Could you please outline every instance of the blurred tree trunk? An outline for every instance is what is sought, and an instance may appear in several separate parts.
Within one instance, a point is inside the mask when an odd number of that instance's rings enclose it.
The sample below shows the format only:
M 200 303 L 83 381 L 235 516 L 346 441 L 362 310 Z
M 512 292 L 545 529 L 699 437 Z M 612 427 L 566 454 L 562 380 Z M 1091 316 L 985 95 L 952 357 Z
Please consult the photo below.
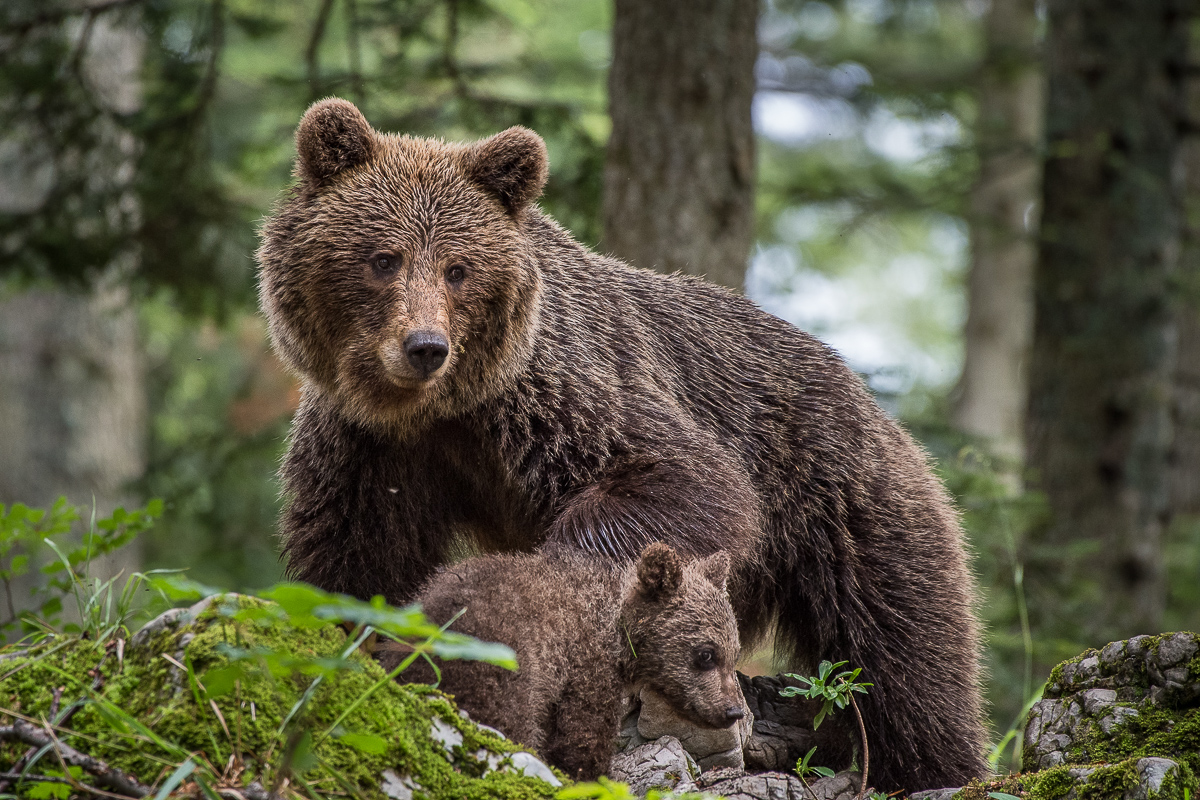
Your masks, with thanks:
M 1041 243 L 1035 285 L 1035 332 L 1031 365 L 1027 448 L 1037 485 L 1045 492 L 1053 519 L 1031 535 L 1029 561 L 1046 596 L 1033 604 L 1066 630 L 1095 642 L 1158 630 L 1164 604 L 1163 532 L 1170 515 L 1171 392 L 1175 366 L 1176 318 L 1172 309 L 1171 282 L 1179 256 L 1182 222 L 1178 175 L 1188 30 L 1196 9 L 1188 0 L 1050 0 L 1046 54 L 1048 92 Z
M 975 132 L 981 171 L 970 197 L 972 262 L 968 283 L 968 316 L 965 332 L 965 358 L 953 420 L 959 429 L 982 439 L 1016 485 L 1024 452 L 1024 422 L 1027 391 L 1026 370 L 1033 325 L 1033 270 L 1036 257 L 1035 237 L 1041 164 L 1037 150 L 1042 132 L 1043 82 L 1037 55 L 1036 0 L 993 0 L 984 22 L 986 51 L 978 85 L 979 117 Z
M 751 107 L 755 83 L 757 4 L 754 0 L 698 0 L 684 3 L 667 0 L 616 0 L 609 92 L 612 127 L 604 176 L 603 249 L 638 266 L 701 276 L 741 291 L 753 236 L 754 144 Z
M 0 467 L 0 502 L 47 506 L 63 494 L 75 505 L 94 506 L 101 517 L 129 500 L 126 486 L 144 472 L 147 411 L 137 316 L 125 285 L 138 263 L 133 238 L 137 217 L 133 183 L 138 145 L 132 134 L 114 119 L 135 112 L 140 104 L 141 34 L 129 19 L 90 14 L 82 25 L 58 21 L 34 30 L 22 41 L 30 55 L 62 38 L 75 54 L 75 69 L 98 109 L 82 110 L 78 141 L 58 151 L 40 136 L 36 109 L 28 118 L 13 112 L 0 144 L 0 213 L 33 219 L 49 204 L 62 203 L 73 212 L 46 215 L 52 222 L 29 223 L 29 230 L 59 224 L 54 234 L 89 259 L 103 251 L 103 260 L 78 265 L 95 276 L 89 291 L 69 291 L 45 285 L 33 289 L 0 291 Z M 136 545 L 99 564 L 94 574 L 137 568 Z M 68 174 L 86 169 L 88 179 L 69 189 Z M 18 586 L 17 601 L 28 593 Z M 0 98 L 11 112 L 11 98 Z M 20 249 L 20 241 L 4 244 Z
M 1171 500 L 1173 509 L 1177 514 L 1200 515 L 1200 70 L 1200 32 L 1193 31 L 1190 43 L 1186 86 L 1188 133 L 1183 142 L 1183 161 L 1185 209 L 1183 245 L 1180 262 L 1180 281 L 1184 294 L 1179 310 L 1178 355 L 1175 377 L 1175 430 Z

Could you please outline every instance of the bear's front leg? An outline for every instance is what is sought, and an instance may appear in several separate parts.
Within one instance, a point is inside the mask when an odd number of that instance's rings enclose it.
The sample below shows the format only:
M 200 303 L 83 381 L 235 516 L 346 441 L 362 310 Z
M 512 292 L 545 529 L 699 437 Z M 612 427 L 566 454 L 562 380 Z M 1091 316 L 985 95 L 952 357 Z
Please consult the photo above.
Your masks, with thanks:
M 437 507 L 429 488 L 437 479 L 415 474 L 414 459 L 402 457 L 390 440 L 349 422 L 315 392 L 307 390 L 296 416 L 290 446 L 281 469 L 286 504 L 280 525 L 288 576 L 328 591 L 348 594 L 364 600 L 381 593 L 392 605 L 408 602 L 437 566 L 444 562 L 453 512 Z
M 650 542 L 661 541 L 688 555 L 708 555 L 726 549 L 736 562 L 747 553 L 760 534 L 759 502 L 748 477 L 735 461 L 717 448 L 694 447 L 674 448 L 672 457 L 641 456 L 612 465 L 596 479 L 577 488 L 565 500 L 552 522 L 547 540 L 548 544 L 563 544 L 623 560 L 634 560 Z

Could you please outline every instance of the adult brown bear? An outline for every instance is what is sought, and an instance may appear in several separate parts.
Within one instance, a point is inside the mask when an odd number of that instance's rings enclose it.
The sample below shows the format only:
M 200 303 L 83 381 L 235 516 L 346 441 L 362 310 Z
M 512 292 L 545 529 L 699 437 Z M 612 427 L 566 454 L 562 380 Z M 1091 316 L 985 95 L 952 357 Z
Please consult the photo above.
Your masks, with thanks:
M 793 669 L 812 669 L 820 659 L 847 660 L 876 685 L 862 704 L 871 744 L 873 783 L 886 790 L 957 786 L 985 771 L 974 594 L 956 514 L 918 446 L 876 405 L 856 375 L 826 346 L 734 294 L 700 280 L 650 273 L 588 251 L 534 206 L 548 173 L 545 146 L 534 133 L 517 127 L 469 145 L 375 133 L 352 104 L 331 98 L 311 106 L 297 130 L 297 186 L 266 222 L 260 251 L 261 300 L 278 354 L 303 377 L 303 397 L 282 474 L 288 499 L 282 529 L 290 575 L 329 590 L 405 603 L 437 566 L 468 550 L 529 550 L 550 541 L 630 560 L 655 539 L 695 556 L 726 550 L 734 559 L 730 590 L 745 647 L 773 632 L 777 652 Z

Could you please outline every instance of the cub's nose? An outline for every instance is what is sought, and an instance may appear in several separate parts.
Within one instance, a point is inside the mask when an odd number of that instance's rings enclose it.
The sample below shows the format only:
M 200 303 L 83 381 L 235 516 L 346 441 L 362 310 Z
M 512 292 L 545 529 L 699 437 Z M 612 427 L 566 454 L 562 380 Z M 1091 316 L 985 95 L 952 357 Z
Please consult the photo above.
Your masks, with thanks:
M 731 723 L 741 719 L 745 716 L 745 709 L 741 706 L 732 706 L 726 709 L 725 714 L 726 719 Z
M 427 377 L 438 369 L 444 362 L 449 352 L 449 344 L 447 338 L 441 333 L 430 331 L 418 331 L 409 335 L 404 342 L 404 348 L 407 359 L 417 371 L 421 373 L 422 377 Z

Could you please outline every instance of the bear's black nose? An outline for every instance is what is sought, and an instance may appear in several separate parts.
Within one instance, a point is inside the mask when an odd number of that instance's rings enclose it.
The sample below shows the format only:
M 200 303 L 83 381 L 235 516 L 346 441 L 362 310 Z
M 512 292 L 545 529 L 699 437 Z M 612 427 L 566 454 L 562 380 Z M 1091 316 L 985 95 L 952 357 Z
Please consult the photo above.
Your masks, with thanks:
M 745 709 L 741 706 L 730 706 L 725 712 L 726 719 L 731 722 L 741 719 L 745 716 Z
M 410 363 L 421 373 L 422 377 L 427 377 L 438 369 L 444 362 L 449 352 L 449 343 L 445 336 L 441 333 L 429 331 L 418 331 L 409 335 L 404 342 L 405 353 Z

